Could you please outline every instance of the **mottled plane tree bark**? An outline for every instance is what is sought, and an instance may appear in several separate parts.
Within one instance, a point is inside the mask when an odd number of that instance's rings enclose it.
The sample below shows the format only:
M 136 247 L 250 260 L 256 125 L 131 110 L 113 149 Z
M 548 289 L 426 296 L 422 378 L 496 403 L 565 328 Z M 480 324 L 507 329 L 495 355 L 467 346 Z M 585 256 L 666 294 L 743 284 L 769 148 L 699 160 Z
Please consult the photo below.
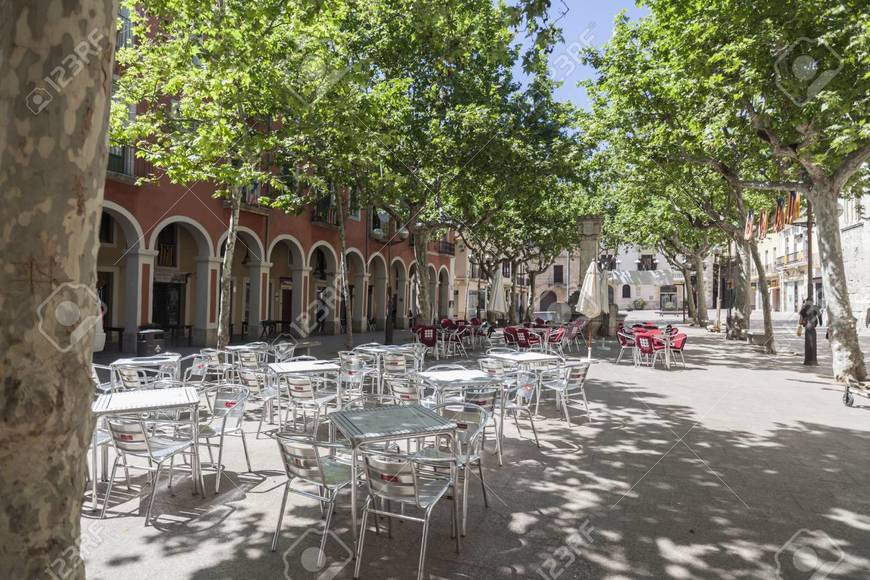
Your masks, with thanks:
M 90 408 L 95 390 L 89 376 L 94 330 L 99 321 L 100 305 L 95 293 L 99 222 L 107 160 L 107 129 L 115 27 L 115 4 L 110 0 L 63 2 L 56 0 L 13 0 L 0 3 L 0 220 L 0 382 L 0 569 L 4 578 L 39 578 L 54 572 L 68 578 L 84 578 L 84 569 L 77 547 L 80 534 L 80 513 L 85 482 L 86 452 L 93 427 Z

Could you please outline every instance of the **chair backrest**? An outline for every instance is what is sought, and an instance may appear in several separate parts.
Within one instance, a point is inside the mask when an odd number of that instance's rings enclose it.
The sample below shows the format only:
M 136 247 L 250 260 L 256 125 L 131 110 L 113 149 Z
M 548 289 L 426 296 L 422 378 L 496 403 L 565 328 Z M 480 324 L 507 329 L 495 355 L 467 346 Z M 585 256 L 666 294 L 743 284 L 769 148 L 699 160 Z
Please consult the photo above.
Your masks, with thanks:
M 636 332 L 634 336 L 638 350 L 643 354 L 652 354 L 654 350 L 653 334 L 641 332 Z
M 340 360 L 340 369 L 339 374 L 341 382 L 347 384 L 347 383 L 361 385 L 364 381 L 369 367 L 366 359 L 359 356 L 346 356 Z
M 260 352 L 256 350 L 240 350 L 236 352 L 237 358 L 240 368 L 251 370 L 258 369 L 261 367 L 262 357 Z
M 283 379 L 288 388 L 289 396 L 294 399 L 313 399 L 315 396 L 315 387 L 314 383 L 310 377 L 301 375 L 285 375 Z
M 559 343 L 564 339 L 566 330 L 565 327 L 559 327 L 557 330 L 551 331 L 548 337 L 548 343 Z
M 200 354 L 195 356 L 194 357 L 191 365 L 187 371 L 185 379 L 194 379 L 203 380 L 208 372 L 208 368 L 210 363 L 209 358 Z
M 245 406 L 250 393 L 244 385 L 221 385 L 216 387 L 214 393 L 213 414 L 214 418 L 221 419 L 225 419 L 225 429 L 229 430 L 240 427 L 244 414 Z
M 386 453 L 381 448 L 361 446 L 370 494 L 376 497 L 394 501 L 407 502 L 412 499 L 419 506 L 419 500 L 417 480 L 417 465 L 409 456 L 396 453 Z
M 481 370 L 491 376 L 497 378 L 501 378 L 504 374 L 504 365 L 500 360 L 489 358 L 480 358 L 478 363 Z
M 467 370 L 464 366 L 457 364 L 438 364 L 426 369 L 426 372 L 439 371 L 446 371 Z
M 677 333 L 674 337 L 673 343 L 672 344 L 672 348 L 683 351 L 688 337 L 685 333 Z
M 239 383 L 248 389 L 249 393 L 260 393 L 265 388 L 266 382 L 266 373 L 262 371 L 257 371 L 242 369 L 238 370 Z
M 465 402 L 478 406 L 490 413 L 494 412 L 496 403 L 499 401 L 502 391 L 501 387 L 497 385 L 486 385 L 469 387 L 464 389 L 464 398 Z
M 280 434 L 275 436 L 287 478 L 298 478 L 305 481 L 314 483 L 323 486 L 325 482 L 320 455 L 321 448 L 312 436 L 303 436 Z
M 210 348 L 204 348 L 200 350 L 200 355 L 206 359 L 210 365 L 217 365 L 222 363 L 221 357 L 221 353 L 219 350 Z
M 504 330 L 504 337 L 506 345 L 518 345 L 517 334 L 517 327 L 506 327 Z
M 531 343 L 529 337 L 529 331 L 525 328 L 521 327 L 516 329 L 516 335 L 517 345 L 521 348 L 531 348 Z
M 516 379 L 514 385 L 510 394 L 516 403 L 524 406 L 530 404 L 534 396 L 538 378 L 535 374 L 527 372 L 521 372 L 516 375 Z
M 389 393 L 400 400 L 404 404 L 414 404 L 419 403 L 421 399 L 419 382 L 414 378 L 386 375 L 384 381 Z
M 117 418 L 109 417 L 106 422 L 116 450 L 122 453 L 129 453 L 137 455 L 150 455 L 147 432 L 144 422 L 139 420 L 126 418 Z
M 630 334 L 624 331 L 618 331 L 617 334 L 617 338 L 620 346 L 625 347 L 633 347 L 635 344 L 635 338 L 633 334 Z
M 397 375 L 402 376 L 408 373 L 409 369 L 409 359 L 407 354 L 400 352 L 394 353 L 385 353 L 382 358 L 384 375 Z
M 587 376 L 590 364 L 587 362 L 576 365 L 567 366 L 565 373 L 565 384 L 567 390 L 577 390 L 582 389 Z
M 148 382 L 148 374 L 141 368 L 134 366 L 128 366 L 120 365 L 114 367 L 115 373 L 122 388 L 132 390 L 144 388 Z
M 296 345 L 290 342 L 282 342 L 274 345 L 273 349 L 276 362 L 283 362 L 289 360 L 294 356 Z
M 430 326 L 418 327 L 417 337 L 418 335 L 419 342 L 430 348 L 435 348 L 437 345 L 437 334 L 435 328 Z
M 319 360 L 317 357 L 309 355 L 301 355 L 299 356 L 295 356 L 291 357 L 289 362 L 310 361 L 314 361 Z
M 490 415 L 484 407 L 471 403 L 446 403 L 435 408 L 434 411 L 443 417 L 457 424 L 457 437 L 462 452 L 466 457 L 479 452 L 482 442 L 482 435 Z

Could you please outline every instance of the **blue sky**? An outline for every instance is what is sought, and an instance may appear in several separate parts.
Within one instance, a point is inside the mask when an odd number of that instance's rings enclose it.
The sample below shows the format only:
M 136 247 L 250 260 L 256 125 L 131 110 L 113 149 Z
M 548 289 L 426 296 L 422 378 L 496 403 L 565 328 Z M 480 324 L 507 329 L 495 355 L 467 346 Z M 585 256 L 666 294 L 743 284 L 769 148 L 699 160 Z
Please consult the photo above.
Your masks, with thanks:
M 593 71 L 579 62 L 578 53 L 580 48 L 590 44 L 598 48 L 606 43 L 612 35 L 614 19 L 621 10 L 625 9 L 632 20 L 649 12 L 646 8 L 637 9 L 634 0 L 552 0 L 551 19 L 558 20 L 558 26 L 563 29 L 564 42 L 556 46 L 550 58 L 550 68 L 555 79 L 563 81 L 563 86 L 555 93 L 559 100 L 571 101 L 581 107 L 587 107 L 588 103 L 584 90 L 576 85 L 581 80 L 593 78 Z M 524 76 L 519 71 L 517 76 Z

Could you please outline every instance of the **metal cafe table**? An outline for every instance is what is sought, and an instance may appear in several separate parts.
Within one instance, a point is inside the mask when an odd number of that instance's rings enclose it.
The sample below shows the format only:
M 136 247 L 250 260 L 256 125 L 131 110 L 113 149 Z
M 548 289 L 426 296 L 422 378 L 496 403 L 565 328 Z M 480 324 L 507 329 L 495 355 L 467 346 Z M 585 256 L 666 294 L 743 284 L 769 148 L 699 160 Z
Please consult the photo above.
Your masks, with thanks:
M 174 375 L 174 379 L 180 379 L 180 363 L 182 355 L 178 353 L 164 353 L 157 355 L 143 357 L 123 358 L 117 359 L 110 364 L 113 369 L 121 366 L 128 367 L 134 367 L 153 370 L 157 371 L 165 367 L 172 367 Z
M 500 382 L 491 375 L 483 371 L 472 369 L 461 370 L 425 371 L 418 374 L 425 382 L 435 388 L 438 402 L 440 403 L 442 390 L 446 387 L 459 387 L 483 385 Z
M 543 363 L 556 363 L 561 360 L 559 356 L 539 352 L 527 351 L 506 353 L 506 352 L 491 353 L 486 356 L 489 358 L 507 361 L 515 364 L 522 368 L 528 369 L 533 366 Z
M 142 413 L 160 410 L 189 409 L 192 437 L 195 444 L 193 448 L 192 475 L 194 482 L 194 492 L 200 491 L 200 474 L 201 470 L 198 447 L 198 408 L 201 398 L 194 387 L 180 387 L 178 388 L 146 389 L 111 393 L 100 395 L 92 405 L 92 412 L 97 417 L 108 415 L 124 415 Z M 93 509 L 96 510 L 97 492 L 97 478 L 93 477 L 92 497 Z M 94 433 L 93 460 L 96 463 L 96 428 Z M 104 470 L 107 462 L 103 461 Z
M 451 444 L 455 439 L 457 424 L 420 405 L 407 406 L 388 406 L 371 409 L 352 409 L 337 411 L 328 415 L 328 420 L 350 441 L 352 462 L 351 508 L 354 545 L 355 555 L 358 536 L 357 491 L 356 479 L 359 448 L 362 444 L 412 438 L 445 435 L 451 437 Z M 455 483 L 455 465 L 453 475 Z

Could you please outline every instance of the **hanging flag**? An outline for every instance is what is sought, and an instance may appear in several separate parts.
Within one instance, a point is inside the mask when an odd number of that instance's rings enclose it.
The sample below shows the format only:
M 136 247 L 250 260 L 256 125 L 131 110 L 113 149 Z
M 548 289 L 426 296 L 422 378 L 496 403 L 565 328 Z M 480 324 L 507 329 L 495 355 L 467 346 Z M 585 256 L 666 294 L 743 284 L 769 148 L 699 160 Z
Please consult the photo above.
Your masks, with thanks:
M 754 229 L 754 212 L 751 210 L 747 213 L 744 230 L 744 240 L 749 241 L 752 237 Z
M 777 199 L 777 202 L 774 219 L 774 227 L 773 225 L 774 232 L 778 233 L 782 231 L 784 227 L 784 222 L 785 218 L 784 213 L 784 199 L 781 197 Z
M 792 222 L 796 221 L 800 218 L 801 204 L 801 196 L 799 192 L 791 192 L 794 196 L 794 206 L 793 210 Z
M 785 223 L 790 225 L 794 222 L 795 216 L 795 211 L 797 199 L 797 195 L 795 191 L 791 191 L 788 198 L 788 202 L 785 214 Z
M 763 210 L 761 214 L 760 223 L 759 221 L 757 239 L 761 241 L 765 239 L 768 227 L 769 214 L 768 210 Z

